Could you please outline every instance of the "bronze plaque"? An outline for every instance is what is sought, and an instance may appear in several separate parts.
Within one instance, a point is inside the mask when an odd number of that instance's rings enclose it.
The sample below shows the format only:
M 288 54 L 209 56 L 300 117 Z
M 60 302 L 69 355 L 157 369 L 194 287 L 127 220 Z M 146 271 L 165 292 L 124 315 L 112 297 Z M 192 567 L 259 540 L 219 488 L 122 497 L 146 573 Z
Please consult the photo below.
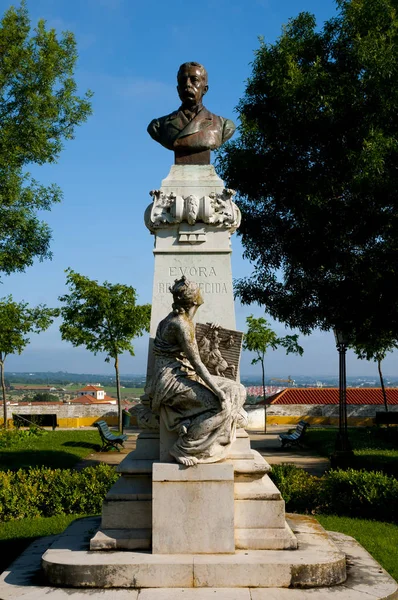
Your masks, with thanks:
M 243 336 L 242 332 L 226 329 L 219 326 L 208 323 L 204 324 L 197 322 L 195 331 L 199 351 L 202 361 L 212 375 L 222 376 L 236 381 L 239 374 L 239 366 Z

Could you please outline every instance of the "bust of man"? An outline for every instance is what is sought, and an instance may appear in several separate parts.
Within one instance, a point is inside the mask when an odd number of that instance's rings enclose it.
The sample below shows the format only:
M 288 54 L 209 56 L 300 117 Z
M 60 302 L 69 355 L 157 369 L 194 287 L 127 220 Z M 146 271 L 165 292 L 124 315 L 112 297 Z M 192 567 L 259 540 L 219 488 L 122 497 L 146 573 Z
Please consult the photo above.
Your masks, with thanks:
M 187 62 L 180 66 L 177 76 L 177 91 L 182 103 L 179 109 L 168 115 L 153 120 L 148 127 L 148 131 L 152 138 L 168 149 L 175 151 L 175 164 L 210 164 L 210 151 L 219 147 L 232 136 L 235 130 L 235 125 L 231 120 L 212 114 L 203 106 L 202 99 L 208 90 L 207 73 L 203 66 L 195 62 Z

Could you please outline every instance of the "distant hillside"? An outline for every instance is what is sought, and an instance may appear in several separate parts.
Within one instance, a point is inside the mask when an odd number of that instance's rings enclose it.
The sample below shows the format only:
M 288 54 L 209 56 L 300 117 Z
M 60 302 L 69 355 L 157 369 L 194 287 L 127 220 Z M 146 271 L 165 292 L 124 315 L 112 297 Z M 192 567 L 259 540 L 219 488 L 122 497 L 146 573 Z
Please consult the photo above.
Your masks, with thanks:
M 69 373 L 64 371 L 52 372 L 21 372 L 9 371 L 5 375 L 8 384 L 18 383 L 30 385 L 36 384 L 60 386 L 64 387 L 69 384 L 84 385 L 88 383 L 98 383 L 105 387 L 115 387 L 115 376 L 90 373 Z M 290 387 L 294 385 L 298 387 L 338 387 L 338 377 L 336 372 L 336 376 L 331 376 L 291 375 L 284 377 L 280 375 L 271 376 L 266 379 L 266 386 Z M 380 387 L 379 378 L 373 374 L 368 376 L 347 376 L 347 385 L 351 387 Z M 121 385 L 127 388 L 144 388 L 146 379 L 144 374 L 121 374 Z M 241 381 L 246 386 L 261 386 L 261 378 L 257 376 L 249 376 L 241 375 Z M 398 387 L 398 376 L 385 375 L 385 383 L 386 387 Z
M 115 377 L 108 375 L 102 375 L 90 373 L 82 373 L 78 374 L 65 372 L 61 371 L 57 372 L 13 372 L 5 372 L 5 378 L 9 384 L 17 383 L 24 384 L 41 384 L 46 385 L 51 384 L 64 386 L 68 384 L 73 384 L 84 385 L 87 383 L 99 383 L 103 386 L 115 386 Z M 121 375 L 121 384 L 125 387 L 143 387 L 145 383 L 145 375 Z

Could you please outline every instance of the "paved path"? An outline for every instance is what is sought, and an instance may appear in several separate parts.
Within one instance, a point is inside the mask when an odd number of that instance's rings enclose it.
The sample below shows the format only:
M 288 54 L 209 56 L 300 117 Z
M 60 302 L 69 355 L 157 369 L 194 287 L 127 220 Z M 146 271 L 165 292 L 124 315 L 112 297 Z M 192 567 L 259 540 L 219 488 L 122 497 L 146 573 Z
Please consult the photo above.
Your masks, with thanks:
M 311 449 L 295 447 L 289 447 L 282 449 L 281 443 L 278 437 L 281 432 L 285 432 L 292 428 L 292 426 L 286 426 L 270 425 L 268 429 L 267 433 L 250 431 L 248 432 L 250 436 L 252 449 L 257 450 L 267 461 L 271 465 L 275 465 L 285 463 L 293 464 L 305 470 L 313 475 L 320 476 L 330 467 L 330 463 L 329 459 L 318 455 Z
M 291 448 L 282 449 L 278 436 L 282 431 L 288 431 L 292 426 L 287 426 L 269 425 L 267 434 L 259 431 L 249 431 L 251 442 L 251 447 L 256 450 L 272 465 L 287 463 L 293 464 L 303 469 L 316 476 L 320 476 L 330 467 L 330 463 L 327 458 L 321 457 L 309 449 L 304 449 L 295 447 Z M 79 469 L 104 462 L 111 465 L 118 465 L 128 453 L 135 449 L 136 441 L 139 431 L 137 428 L 127 428 L 125 431 L 129 436 L 120 452 L 113 450 L 106 452 L 97 452 L 90 455 L 78 464 L 75 468 Z

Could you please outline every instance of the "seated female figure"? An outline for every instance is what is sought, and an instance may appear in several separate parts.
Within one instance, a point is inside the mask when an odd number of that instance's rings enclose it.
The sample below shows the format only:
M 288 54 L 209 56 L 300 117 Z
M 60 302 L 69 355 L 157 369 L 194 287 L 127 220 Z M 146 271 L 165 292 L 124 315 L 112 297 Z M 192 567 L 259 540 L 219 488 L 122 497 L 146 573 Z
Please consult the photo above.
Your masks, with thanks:
M 163 407 L 162 414 L 168 430 L 177 432 L 179 437 L 169 453 L 179 462 L 189 466 L 199 463 L 217 462 L 225 457 L 235 437 L 236 427 L 244 427 L 247 422 L 247 415 L 243 408 L 246 396 L 245 388 L 239 383 L 226 378 L 211 375 L 201 360 L 195 336 L 193 317 L 203 301 L 199 287 L 183 278 L 175 282 L 170 290 L 173 296 L 173 311 L 159 323 L 154 344 L 155 364 L 150 393 L 152 411 L 158 415 Z

